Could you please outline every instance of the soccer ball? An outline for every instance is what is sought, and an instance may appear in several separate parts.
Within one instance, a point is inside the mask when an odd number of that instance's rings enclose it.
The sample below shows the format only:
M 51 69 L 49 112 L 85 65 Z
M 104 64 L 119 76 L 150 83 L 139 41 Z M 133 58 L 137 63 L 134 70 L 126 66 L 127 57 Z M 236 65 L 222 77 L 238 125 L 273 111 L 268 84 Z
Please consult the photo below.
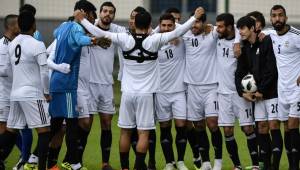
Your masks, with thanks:
M 251 74 L 246 75 L 243 79 L 242 78 L 241 84 L 243 88 L 244 93 L 245 92 L 249 92 L 251 93 L 256 92 L 257 88 L 255 80 L 253 75 Z

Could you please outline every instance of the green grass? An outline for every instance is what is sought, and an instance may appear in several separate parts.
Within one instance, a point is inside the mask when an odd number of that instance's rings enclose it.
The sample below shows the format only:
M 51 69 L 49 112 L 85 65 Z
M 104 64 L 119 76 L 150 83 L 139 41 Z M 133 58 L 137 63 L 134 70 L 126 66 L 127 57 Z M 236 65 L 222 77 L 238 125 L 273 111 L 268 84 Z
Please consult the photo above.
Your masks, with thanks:
M 84 155 L 84 164 L 89 170 L 93 170 L 100 169 L 101 161 L 100 138 L 100 134 L 99 117 L 95 116 L 94 122 L 91 133 L 90 133 L 87 146 Z M 113 142 L 111 151 L 110 162 L 113 167 L 120 170 L 120 165 L 118 149 L 118 145 L 120 130 L 117 126 L 118 115 L 115 115 L 113 119 L 112 128 L 113 138 Z M 243 166 L 247 166 L 250 165 L 250 159 L 247 146 L 245 135 L 241 131 L 240 127 L 236 125 L 235 132 L 236 139 L 238 144 L 239 150 L 240 159 Z M 158 125 L 157 127 L 157 135 L 156 154 L 157 170 L 163 170 L 165 163 L 159 140 L 160 133 Z M 19 157 L 19 152 L 15 147 L 13 151 L 6 161 L 7 170 L 11 170 L 13 166 L 17 161 Z M 227 153 L 224 142 L 223 143 L 223 170 L 228 170 L 232 169 L 232 164 Z M 185 162 L 189 169 L 193 169 L 193 159 L 191 150 L 188 144 L 185 157 Z M 116 107 L 119 108 L 120 96 L 120 85 L 117 81 L 114 87 L 115 91 Z M 281 160 L 280 169 L 288 169 L 288 165 L 286 155 L 284 150 L 283 155 Z M 133 151 L 131 151 L 130 160 L 130 166 L 133 166 L 134 158 Z M 66 151 L 64 146 L 61 151 L 59 161 L 61 161 Z M 212 147 L 210 147 L 211 162 L 213 163 L 213 157 L 214 153 Z M 173 145 L 174 151 L 176 156 L 176 150 L 175 145 Z M 36 140 L 34 140 L 33 149 L 36 144 Z M 173 136 L 175 135 L 175 131 L 173 127 Z

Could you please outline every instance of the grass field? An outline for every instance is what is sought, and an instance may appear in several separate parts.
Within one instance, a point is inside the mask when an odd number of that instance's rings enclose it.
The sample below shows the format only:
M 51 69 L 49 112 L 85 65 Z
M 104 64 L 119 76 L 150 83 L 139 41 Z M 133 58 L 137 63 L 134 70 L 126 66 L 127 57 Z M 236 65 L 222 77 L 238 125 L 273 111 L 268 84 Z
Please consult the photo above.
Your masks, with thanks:
M 101 162 L 100 137 L 100 131 L 99 120 L 98 116 L 95 116 L 93 127 L 89 137 L 87 146 L 84 155 L 84 166 L 91 170 L 95 170 L 100 169 Z M 110 162 L 112 166 L 116 169 L 120 169 L 120 165 L 118 149 L 118 145 L 120 130 L 117 126 L 118 115 L 114 115 L 112 128 L 113 138 L 113 142 L 111 151 Z M 238 144 L 239 150 L 240 159 L 243 166 L 247 166 L 250 165 L 250 159 L 247 146 L 245 135 L 241 131 L 240 127 L 236 125 L 235 132 L 235 136 Z M 159 140 L 160 133 L 159 126 L 157 126 L 157 134 L 156 157 L 157 170 L 161 170 L 165 167 L 165 163 Z M 15 147 L 13 151 L 6 161 L 6 166 L 8 170 L 11 170 L 14 164 L 18 161 L 19 155 L 19 151 Z M 228 170 L 232 169 L 232 164 L 227 153 L 224 142 L 223 143 L 223 170 Z M 192 170 L 193 169 L 193 161 L 192 152 L 188 144 L 185 157 L 185 162 L 188 168 Z M 120 84 L 116 80 L 115 89 L 116 108 L 119 108 L 120 96 Z M 286 155 L 284 150 L 280 165 L 280 170 L 288 170 L 288 165 Z M 130 162 L 130 166 L 132 167 L 134 162 L 134 158 L 133 151 L 131 151 Z M 60 162 L 63 158 L 66 151 L 64 146 L 60 153 Z M 213 156 L 214 154 L 212 145 L 210 151 L 212 165 L 213 163 Z M 175 154 L 176 155 L 175 143 L 173 146 Z M 173 127 L 173 138 L 175 135 L 175 131 Z M 36 140 L 35 139 L 33 146 L 33 149 L 36 144 Z M 210 139 L 210 133 L 209 136 Z

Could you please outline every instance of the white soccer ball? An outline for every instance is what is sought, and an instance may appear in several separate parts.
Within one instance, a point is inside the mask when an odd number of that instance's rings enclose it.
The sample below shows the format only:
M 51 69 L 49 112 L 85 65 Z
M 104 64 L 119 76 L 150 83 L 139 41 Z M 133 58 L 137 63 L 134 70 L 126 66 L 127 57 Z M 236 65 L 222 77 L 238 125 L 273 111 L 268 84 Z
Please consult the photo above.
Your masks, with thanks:
M 243 78 L 241 82 L 243 89 L 244 92 L 248 92 L 252 93 L 257 91 L 257 88 L 255 80 L 253 75 L 251 74 L 249 74 L 247 75 Z

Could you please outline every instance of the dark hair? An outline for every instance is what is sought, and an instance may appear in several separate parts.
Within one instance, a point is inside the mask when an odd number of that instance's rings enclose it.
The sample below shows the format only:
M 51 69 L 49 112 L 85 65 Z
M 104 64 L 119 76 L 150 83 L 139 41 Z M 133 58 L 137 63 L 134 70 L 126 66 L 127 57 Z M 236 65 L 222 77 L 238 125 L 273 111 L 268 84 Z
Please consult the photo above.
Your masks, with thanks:
M 203 22 L 203 23 L 206 22 L 207 18 L 207 16 L 205 12 L 200 18 L 199 20 Z M 190 15 L 191 16 L 189 17 L 194 16 L 195 13 L 193 11 Z
M 251 16 L 255 18 L 257 22 L 258 20 L 260 22 L 262 27 L 264 28 L 266 24 L 264 16 L 261 12 L 257 11 L 254 11 L 249 13 L 248 12 L 247 16 Z
M 147 11 L 146 10 L 146 9 L 140 6 L 138 6 L 134 9 L 133 10 L 132 12 L 137 12 L 138 13 Z
M 102 11 L 104 6 L 112 7 L 114 10 L 114 15 L 116 13 L 116 9 L 112 2 L 108 1 L 107 1 L 103 3 L 102 4 L 100 7 L 100 13 Z
M 35 17 L 36 12 L 36 8 L 30 4 L 24 4 L 21 8 L 20 6 L 19 13 L 21 13 L 25 11 L 31 12 Z
M 18 18 L 18 25 L 19 27 L 21 32 L 28 32 L 33 26 L 35 22 L 35 20 L 34 16 L 31 12 L 25 11 L 21 13 L 20 14 Z
M 272 10 L 276 10 L 281 9 L 283 10 L 285 16 L 286 16 L 286 12 L 285 8 L 281 5 L 277 5 L 279 4 L 275 5 L 271 8 L 270 12 L 270 16 L 272 14 Z
M 227 26 L 231 25 L 233 28 L 234 24 L 234 16 L 232 14 L 228 13 L 223 13 L 219 15 L 216 17 L 216 20 L 217 22 L 224 21 L 225 26 Z
M 12 14 L 7 15 L 4 19 L 4 28 L 7 29 L 11 23 L 11 20 L 19 17 L 17 16 L 19 15 Z
M 175 18 L 173 17 L 174 16 L 169 13 L 164 13 L 166 14 L 161 15 L 159 19 L 160 24 L 162 21 L 163 20 L 171 20 L 174 24 L 175 22 Z
M 142 12 L 144 11 L 137 13 L 135 17 L 135 24 L 136 28 L 143 29 L 148 29 L 150 26 L 152 18 L 149 12 L 146 11 Z
M 77 1 L 74 7 L 74 11 L 77 10 L 81 10 L 81 9 L 88 13 L 88 12 L 95 11 L 96 11 L 96 7 L 90 2 L 86 0 L 81 0 Z
M 255 29 L 255 21 L 252 17 L 247 15 L 248 16 L 241 17 L 237 22 L 237 28 L 241 28 L 245 26 L 250 29 L 252 28 L 250 27 L 254 27 Z
M 181 13 L 181 12 L 178 8 L 172 7 L 173 8 L 168 8 L 166 11 L 166 13 Z

